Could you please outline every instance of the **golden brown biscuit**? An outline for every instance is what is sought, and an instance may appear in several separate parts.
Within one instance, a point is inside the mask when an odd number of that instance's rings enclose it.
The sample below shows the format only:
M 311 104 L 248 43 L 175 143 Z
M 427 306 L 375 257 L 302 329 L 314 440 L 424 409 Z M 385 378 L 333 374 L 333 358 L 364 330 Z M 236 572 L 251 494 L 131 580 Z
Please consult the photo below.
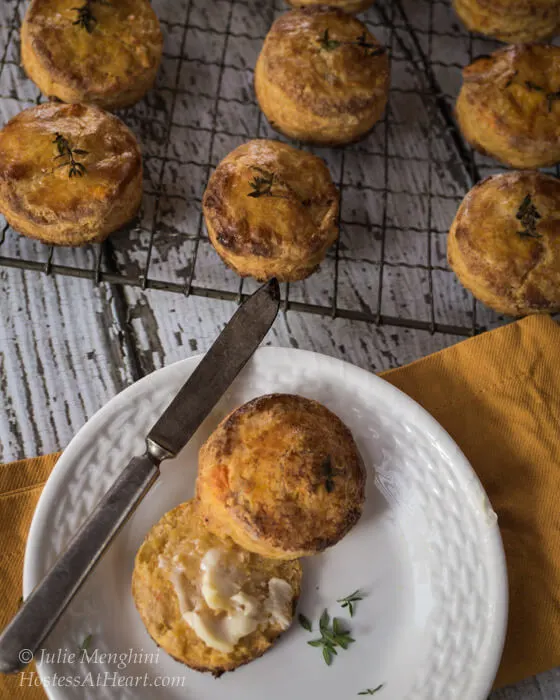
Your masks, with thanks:
M 463 86 L 457 101 L 456 110 L 459 123 L 463 135 L 475 148 L 513 167 L 520 168 L 535 168 L 553 165 L 560 161 L 560 47 L 548 45 L 519 45 L 504 48 L 487 57 L 480 58 L 463 70 Z
M 50 244 L 74 246 L 103 240 L 134 217 L 142 200 L 142 160 L 138 144 L 134 136 L 121 120 L 95 106 L 48 103 L 25 110 L 9 121 L 0 132 L 0 210 L 14 229 L 28 236 Z
M 257 398 L 240 407 L 223 420 L 200 450 L 197 492 L 208 527 L 221 536 L 229 536 L 245 549 L 270 557 L 288 559 L 315 554 L 337 543 L 357 522 L 362 512 L 366 475 L 363 463 L 351 433 L 339 418 L 319 403 L 299 396 L 275 394 Z
M 31 0 L 21 28 L 21 52 L 23 65 L 28 75 L 45 95 L 71 103 L 92 103 L 108 109 L 116 109 L 131 105 L 140 100 L 154 82 L 161 58 L 163 41 L 158 20 L 148 0 L 121 0 L 117 2 L 105 0 Z
M 522 43 L 542 40 L 554 35 L 560 23 L 560 3 L 556 0 L 501 0 L 497 2 L 490 0 L 453 0 L 455 10 L 468 29 L 511 43 Z
M 261 108 L 273 127 L 292 138 L 315 143 L 336 145 L 354 141 L 364 136 L 382 116 L 387 102 L 389 87 L 389 64 L 387 52 L 359 20 L 335 8 L 319 6 L 290 11 L 275 21 L 266 38 L 257 62 L 255 73 L 255 90 Z
M 301 280 L 311 274 L 323 260 L 328 249 L 337 238 L 339 197 L 326 165 L 321 158 L 277 141 L 253 140 L 237 148 L 220 163 L 210 179 L 203 198 L 203 209 L 210 240 L 223 260 L 241 276 L 252 276 L 259 280 L 265 280 L 275 277 L 281 281 Z
M 328 4 L 330 7 L 334 7 L 342 10 L 348 13 L 358 13 L 366 10 L 373 4 L 375 0 L 331 0 Z M 314 6 L 320 4 L 317 0 L 287 0 L 288 4 L 297 8 Z
M 483 302 L 497 311 L 514 316 L 542 312 L 560 311 L 560 181 L 554 177 L 531 171 L 516 171 L 489 177 L 478 184 L 468 193 L 458 211 L 449 233 L 448 246 L 448 262 L 464 286 Z
M 132 592 L 135 603 L 144 624 L 157 645 L 177 660 L 198 671 L 208 671 L 217 676 L 249 662 L 265 653 L 291 622 L 300 592 L 302 571 L 299 562 L 281 562 L 264 558 L 241 549 L 228 538 L 220 539 L 208 532 L 199 514 L 196 501 L 192 500 L 178 506 L 163 516 L 149 532 L 137 554 L 132 580 Z M 226 629 L 235 638 L 242 632 L 231 629 L 231 624 L 237 621 L 250 631 L 236 642 L 226 634 Z

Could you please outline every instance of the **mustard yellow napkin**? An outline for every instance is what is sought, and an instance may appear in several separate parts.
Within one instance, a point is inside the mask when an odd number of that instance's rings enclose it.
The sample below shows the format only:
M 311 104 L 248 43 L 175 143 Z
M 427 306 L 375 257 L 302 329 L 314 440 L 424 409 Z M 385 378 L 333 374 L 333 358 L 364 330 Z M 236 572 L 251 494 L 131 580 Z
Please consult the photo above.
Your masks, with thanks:
M 560 665 L 560 455 L 560 326 L 549 317 L 532 316 L 513 324 L 468 340 L 402 368 L 385 373 L 384 378 L 405 392 L 429 411 L 456 441 L 470 461 L 482 482 L 497 513 L 506 553 L 510 590 L 510 617 L 504 654 L 496 680 L 496 687 L 514 683 L 529 676 Z
M 41 492 L 58 458 L 58 454 L 0 465 L 0 599 L 3 603 L 0 607 L 0 629 L 3 629 L 18 609 L 21 601 L 24 550 L 32 517 Z M 26 678 L 20 674 L 7 676 L 0 675 L 0 698 L 10 698 L 14 700 L 46 700 L 46 694 L 40 685 L 35 685 L 35 680 L 39 683 L 34 664 L 26 669 Z
M 505 651 L 496 681 L 496 687 L 512 683 L 539 672 L 560 665 L 560 509 L 557 504 L 560 488 L 560 327 L 548 317 L 532 317 L 466 341 L 405 367 L 385 373 L 384 377 L 424 406 L 455 439 L 470 460 L 482 481 L 497 512 L 505 546 L 510 580 L 510 619 Z M 0 627 L 4 626 L 16 610 L 21 593 L 23 552 L 30 521 L 42 487 L 57 459 L 56 455 L 0 466 L 0 598 L 3 602 L 0 612 Z M 20 677 L 0 677 L 0 697 L 26 700 L 45 699 L 41 689 L 20 686 Z

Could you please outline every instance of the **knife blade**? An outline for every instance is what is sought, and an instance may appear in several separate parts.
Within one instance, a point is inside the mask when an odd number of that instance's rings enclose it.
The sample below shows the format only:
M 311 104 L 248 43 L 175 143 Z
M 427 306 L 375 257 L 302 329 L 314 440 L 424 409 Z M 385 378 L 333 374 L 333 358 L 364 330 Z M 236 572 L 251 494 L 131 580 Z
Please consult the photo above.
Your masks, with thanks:
M 242 304 L 146 437 L 146 453 L 140 457 L 134 457 L 90 515 L 41 582 L 36 587 L 0 636 L 0 673 L 18 672 L 30 662 L 106 549 L 158 477 L 160 461 L 176 456 L 188 442 L 255 351 L 271 326 L 278 312 L 280 299 L 277 280 L 272 280 L 260 288 Z

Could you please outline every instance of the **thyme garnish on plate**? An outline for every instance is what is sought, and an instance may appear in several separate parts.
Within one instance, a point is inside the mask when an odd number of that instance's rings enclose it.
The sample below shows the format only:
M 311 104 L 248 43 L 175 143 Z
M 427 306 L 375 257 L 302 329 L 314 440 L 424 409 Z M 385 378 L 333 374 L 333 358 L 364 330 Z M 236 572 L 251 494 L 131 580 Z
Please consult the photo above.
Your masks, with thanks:
M 58 154 L 55 156 L 55 160 L 62 158 L 66 158 L 67 159 L 56 167 L 60 168 L 69 166 L 68 174 L 70 178 L 77 176 L 82 177 L 86 171 L 86 167 L 80 162 L 76 160 L 75 155 L 87 155 L 88 151 L 77 148 L 72 148 L 68 140 L 61 134 L 56 132 L 53 142 L 56 146 Z
M 381 684 L 375 688 L 368 688 L 356 694 L 360 695 L 374 695 L 384 687 L 384 684 Z
M 83 652 L 88 650 L 91 644 L 91 643 L 93 636 L 91 633 L 84 638 L 79 648 L 79 652 Z
M 358 589 L 352 593 L 348 596 L 344 598 L 336 600 L 340 603 L 342 608 L 348 608 L 351 617 L 354 617 L 355 606 L 357 602 L 363 600 L 364 594 Z
M 77 7 L 71 9 L 77 12 L 77 17 L 73 24 L 85 29 L 88 33 L 92 33 L 94 28 L 97 23 L 97 19 L 93 13 L 92 5 L 97 2 L 97 3 L 106 5 L 111 4 L 106 0 L 85 0 L 84 4 L 79 7 Z
M 341 620 L 334 618 L 331 625 L 330 617 L 327 610 L 325 609 L 319 621 L 319 628 L 322 636 L 318 639 L 307 642 L 310 646 L 322 648 L 323 659 L 328 666 L 332 665 L 333 657 L 339 654 L 336 648 L 348 649 L 348 646 L 355 641 L 350 635 L 349 631 L 343 628 Z
M 538 220 L 542 218 L 541 215 L 532 201 L 531 195 L 527 194 L 524 198 L 516 214 L 516 217 L 521 223 L 524 228 L 520 231 L 518 231 L 519 236 L 523 238 L 541 238 L 541 235 L 537 232 L 536 228 Z
M 367 56 L 373 57 L 384 54 L 386 52 L 386 48 L 368 40 L 365 32 L 354 41 L 344 41 L 332 39 L 330 38 L 329 29 L 327 28 L 317 39 L 321 49 L 331 52 L 342 45 L 357 46 L 364 49 Z
M 301 613 L 299 614 L 298 615 L 298 620 L 303 629 L 310 632 L 312 631 L 312 625 L 311 621 L 303 614 Z
M 333 492 L 335 487 L 334 480 L 334 475 L 332 463 L 332 459 L 331 455 L 327 455 L 322 464 L 322 473 L 325 478 L 325 488 L 328 494 Z

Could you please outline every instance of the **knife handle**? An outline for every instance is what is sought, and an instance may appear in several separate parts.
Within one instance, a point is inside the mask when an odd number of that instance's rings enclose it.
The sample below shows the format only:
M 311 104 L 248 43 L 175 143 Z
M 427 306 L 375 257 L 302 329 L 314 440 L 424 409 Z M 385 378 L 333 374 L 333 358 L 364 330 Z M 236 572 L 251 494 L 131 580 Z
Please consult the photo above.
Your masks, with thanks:
M 36 587 L 0 636 L 0 673 L 16 672 L 27 666 L 108 546 L 140 502 L 159 474 L 159 458 L 148 453 L 143 456 L 133 458 L 73 538 L 45 577 Z

